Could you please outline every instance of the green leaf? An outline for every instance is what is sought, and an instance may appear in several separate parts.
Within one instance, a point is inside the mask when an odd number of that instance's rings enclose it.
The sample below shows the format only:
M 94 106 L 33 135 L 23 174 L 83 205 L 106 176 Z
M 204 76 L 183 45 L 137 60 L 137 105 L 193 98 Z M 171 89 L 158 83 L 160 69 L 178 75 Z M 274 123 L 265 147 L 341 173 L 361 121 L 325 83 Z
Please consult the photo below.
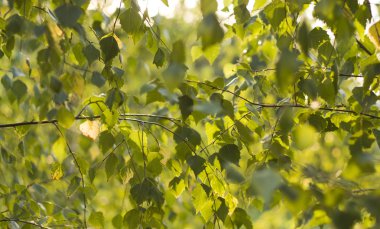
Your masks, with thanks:
M 190 167 L 193 171 L 196 177 L 197 176 L 205 169 L 205 164 L 206 160 L 203 158 L 197 155 L 195 155 L 187 158 L 187 162 Z
M 373 132 L 374 136 L 375 134 L 376 141 L 379 147 L 380 147 L 380 130 L 374 129 Z
M 62 166 L 59 162 L 55 162 L 55 163 L 51 165 L 50 174 L 51 172 L 51 178 L 54 180 L 58 180 L 63 177 L 64 173 L 63 172 Z
M 240 208 L 236 208 L 232 216 L 232 219 L 235 225 L 239 228 L 243 225 L 248 229 L 252 229 L 252 223 L 249 216 L 244 209 Z
M 164 204 L 164 199 L 163 194 L 158 188 L 157 184 L 153 179 L 149 178 L 145 178 L 142 183 L 136 185 L 131 188 L 130 192 L 132 197 L 136 202 L 139 205 L 146 201 L 147 202 L 149 203 L 153 201 L 155 202 L 157 206 L 162 206 L 163 202 Z
M 63 127 L 67 129 L 71 127 L 75 120 L 75 118 L 73 114 L 69 110 L 64 107 L 62 107 L 58 110 L 57 117 L 58 123 Z
M 184 95 L 180 97 L 179 98 L 179 106 L 182 116 L 183 120 L 186 120 L 191 113 L 192 113 L 193 109 L 194 102 L 193 101 L 189 96 L 185 95 Z
M 5 149 L 6 148 L 1 147 L 1 152 L 2 160 L 7 163 L 9 164 L 13 164 L 16 160 L 16 157 L 14 156 Z
M 303 22 L 299 28 L 297 34 L 297 39 L 301 47 L 302 52 L 306 55 L 308 55 L 309 46 L 310 41 L 309 34 L 309 27 L 306 21 L 303 21 Z
M 110 149 L 111 149 L 115 142 L 114 136 L 108 131 L 104 131 L 100 133 L 99 140 L 99 145 L 102 152 L 104 154 Z
M 240 151 L 237 145 L 233 144 L 228 144 L 223 146 L 222 146 L 220 150 L 219 149 L 218 157 L 221 163 L 230 162 L 238 166 L 239 166 L 240 155 Z
M 179 40 L 173 43 L 173 49 L 170 55 L 170 61 L 175 63 L 184 64 L 186 60 L 185 45 L 183 41 L 181 40 Z
M 165 83 L 170 90 L 173 90 L 179 86 L 183 81 L 186 75 L 186 72 L 188 68 L 183 64 L 175 62 L 171 63 L 170 63 L 163 73 L 163 76 Z
M 24 31 L 25 26 L 25 22 L 24 18 L 17 14 L 13 14 L 13 15 L 9 17 L 6 21 L 7 23 L 5 29 L 5 30 L 9 36 L 11 36 L 15 34 L 19 34 L 21 35 Z
M 174 177 L 169 183 L 169 187 L 173 189 L 174 192 L 176 197 L 178 198 L 182 193 L 185 189 L 185 184 L 184 180 L 179 177 Z
M 87 60 L 89 64 L 90 64 L 99 59 L 100 57 L 100 51 L 97 49 L 91 44 L 90 44 L 83 48 L 83 53 Z
M 116 228 L 122 228 L 123 226 L 123 216 L 122 218 L 121 214 L 117 214 L 117 215 L 113 217 L 112 221 L 112 225 Z
M 139 32 L 143 27 L 143 21 L 138 11 L 135 7 L 133 7 L 128 9 L 121 14 L 119 18 L 120 19 L 120 23 L 122 28 L 127 34 L 132 35 L 133 35 Z
M 160 48 L 158 48 L 155 54 L 153 64 L 155 64 L 158 68 L 163 66 L 163 65 L 165 61 L 165 55 L 164 51 Z
M 295 82 L 296 73 L 300 64 L 301 63 L 297 60 L 297 56 L 296 53 L 288 51 L 289 50 L 284 50 L 281 54 L 280 58 L 276 64 L 276 75 L 277 83 L 281 92 L 285 92 L 288 88 L 288 86 L 293 85 Z
M 105 103 L 110 110 L 113 110 L 119 107 L 123 104 L 124 100 L 124 95 L 122 91 L 117 88 L 113 88 L 107 92 L 107 97 Z
M 119 47 L 116 39 L 114 34 L 109 34 L 102 37 L 99 42 L 102 53 L 104 60 L 106 63 L 110 61 L 119 54 Z
M 12 87 L 12 91 L 15 95 L 18 100 L 20 100 L 23 96 L 27 94 L 27 87 L 21 80 L 17 80 L 13 82 Z
M 149 172 L 153 178 L 154 177 L 159 176 L 161 174 L 163 167 L 162 168 L 161 158 L 156 157 L 148 163 L 146 168 Z
M 117 156 L 113 153 L 111 153 L 108 157 L 106 161 L 105 168 L 107 177 L 107 181 L 115 172 L 115 170 L 117 166 L 118 160 Z
M 276 0 L 274 1 L 273 1 L 265 7 L 264 12 L 265 15 L 271 25 L 275 31 L 277 31 L 282 21 L 285 19 L 286 15 L 286 11 L 284 7 L 285 6 L 282 1 Z
M 60 24 L 65 27 L 74 27 L 77 25 L 77 21 L 80 17 L 82 14 L 82 9 L 79 7 L 75 5 L 69 4 L 63 4 L 54 10 L 55 15 L 57 18 Z
M 89 219 L 90 224 L 97 227 L 104 227 L 104 217 L 102 212 L 98 211 L 97 212 L 93 211 L 90 216 Z
M 326 31 L 319 27 L 317 27 L 310 31 L 310 32 L 308 36 L 310 40 L 310 44 L 312 48 L 317 49 L 323 43 L 330 40 L 330 39 Z
M 140 222 L 141 215 L 140 217 L 140 211 L 137 209 L 133 209 L 129 211 L 124 215 L 123 223 L 126 227 L 131 229 L 135 228 L 139 228 Z
M 208 196 L 205 191 L 201 185 L 197 185 L 192 191 L 192 193 L 191 193 L 193 201 L 193 205 L 196 211 L 196 213 L 200 212 L 205 206 L 207 204 Z
M 72 178 L 69 185 L 67 189 L 66 195 L 69 197 L 79 188 L 81 182 L 81 178 L 76 176 Z
M 168 7 L 169 7 L 168 0 L 161 0 L 162 4 L 163 3 Z
M 224 34 L 223 28 L 220 25 L 216 15 L 212 13 L 204 17 L 200 24 L 198 28 L 198 35 L 201 39 L 202 43 L 202 48 L 205 49 L 208 47 L 221 42 L 223 40 Z
M 219 56 L 220 52 L 220 45 L 216 44 L 208 47 L 203 51 L 203 54 L 209 62 L 211 64 L 213 64 L 217 57 Z M 193 60 L 195 60 L 194 58 Z
M 281 177 L 277 172 L 270 169 L 263 169 L 265 170 L 260 170 L 254 173 L 254 174 L 252 178 L 252 186 L 256 193 L 260 195 L 264 198 L 265 202 L 268 203 L 273 198 L 273 194 L 282 183 L 283 182 Z
M 84 64 L 86 59 L 85 60 L 86 56 L 85 58 L 83 51 L 83 47 L 81 43 L 78 43 L 72 47 L 72 50 L 74 54 L 75 58 L 77 61 L 79 65 L 83 65 Z
M 331 80 L 329 79 L 327 79 L 321 83 L 318 87 L 319 95 L 328 103 L 332 105 L 335 103 L 335 89 L 333 84 Z
M 192 128 L 184 127 L 178 127 L 175 131 L 174 139 L 177 144 L 181 143 L 182 142 L 188 142 L 195 146 L 196 145 L 200 145 L 201 143 L 201 137 L 199 133 L 193 129 Z
M 250 14 L 245 4 L 240 4 L 234 8 L 234 12 L 236 20 L 236 22 L 241 24 L 244 23 L 250 19 Z
M 99 72 L 95 71 L 94 71 L 92 75 L 91 82 L 98 87 L 102 87 L 105 84 L 106 80 Z
M 218 4 L 216 0 L 201 0 L 200 3 L 200 4 L 202 15 L 206 15 L 210 13 L 215 13 L 216 9 L 217 11 Z

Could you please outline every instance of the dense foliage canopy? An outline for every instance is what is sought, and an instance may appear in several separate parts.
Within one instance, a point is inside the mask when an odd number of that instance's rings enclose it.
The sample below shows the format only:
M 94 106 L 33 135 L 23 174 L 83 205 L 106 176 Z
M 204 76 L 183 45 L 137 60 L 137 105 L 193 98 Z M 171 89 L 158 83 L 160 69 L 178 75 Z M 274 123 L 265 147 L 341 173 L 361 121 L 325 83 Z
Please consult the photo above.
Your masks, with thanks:
M 92 1 L 84 0 L 0 0 L 0 228 L 54 228 L 59 227 L 88 228 L 297 228 L 380 228 L 380 119 L 379 86 L 380 64 L 376 52 L 380 28 L 375 22 L 368 1 L 346 0 L 199 0 L 195 8 L 185 7 L 185 1 L 179 1 L 174 17 L 151 16 L 133 0 L 118 1 L 116 10 L 108 14 L 104 7 L 114 1 Z M 162 0 L 164 5 L 175 4 L 170 1 Z

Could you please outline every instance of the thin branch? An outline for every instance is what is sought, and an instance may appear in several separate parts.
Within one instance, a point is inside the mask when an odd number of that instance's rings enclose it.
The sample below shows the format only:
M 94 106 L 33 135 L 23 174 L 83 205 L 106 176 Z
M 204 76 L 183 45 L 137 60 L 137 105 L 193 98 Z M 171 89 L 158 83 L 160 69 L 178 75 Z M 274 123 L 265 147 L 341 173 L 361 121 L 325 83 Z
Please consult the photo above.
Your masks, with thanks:
M 45 227 L 41 225 L 31 221 L 21 220 L 23 219 L 7 218 L 2 218 L 4 219 L 0 219 L 0 222 L 11 222 L 22 223 L 34 226 L 39 228 L 48 229 L 48 227 Z
M 198 81 L 190 80 L 186 79 L 185 81 L 190 83 L 194 83 L 202 85 L 204 85 L 213 89 L 221 91 L 224 91 L 230 94 L 239 98 L 252 105 L 257 106 L 264 108 L 282 108 L 286 107 L 291 108 L 314 109 L 312 107 L 304 105 L 294 104 L 267 104 L 254 102 L 247 99 L 227 89 L 223 89 L 210 84 Z M 321 107 L 317 109 L 319 110 L 337 112 L 348 113 L 356 115 L 360 115 L 376 119 L 380 119 L 380 116 L 378 116 L 362 112 L 357 112 L 352 110 L 333 108 L 325 107 Z
M 80 173 L 83 192 L 83 200 L 84 208 L 83 215 L 84 227 L 87 228 L 86 215 L 86 211 L 87 207 L 85 191 L 85 186 L 84 177 L 77 159 L 68 142 L 65 138 L 64 134 L 62 132 L 56 122 L 53 123 L 56 128 L 61 135 L 65 140 L 67 147 L 70 153 L 74 160 L 76 166 L 79 172 Z
M 122 1 L 120 1 L 120 2 L 117 15 L 113 26 L 112 34 L 116 33 L 115 32 L 116 24 L 120 14 L 121 4 L 122 6 Z
M 151 18 L 148 17 L 144 18 L 144 19 L 148 25 L 151 31 L 156 37 L 159 41 L 160 42 L 161 42 L 168 51 L 170 54 L 171 52 L 171 51 L 169 47 L 167 45 L 162 39 L 161 36 L 160 37 L 156 31 L 155 31 L 150 23 L 150 19 Z M 141 11 L 142 10 L 138 9 L 141 14 L 144 15 Z
M 210 143 L 203 148 L 201 149 L 199 153 L 203 152 L 205 150 L 216 142 L 218 138 L 225 134 L 227 132 L 236 125 L 237 122 L 244 118 L 249 114 L 251 113 L 249 112 L 245 114 L 242 117 L 236 121 L 231 125 L 221 132 L 215 137 L 214 138 Z
M 141 184 L 142 181 L 137 171 L 135 164 L 133 160 L 133 157 L 130 151 L 129 145 L 127 141 L 126 143 L 127 147 L 127 153 L 129 154 L 133 170 L 134 170 L 134 172 L 138 179 Z
M 339 76 L 346 77 L 361 78 L 365 77 L 362 75 L 354 75 L 350 74 L 340 73 Z
M 357 45 L 358 43 L 359 48 L 360 48 L 370 56 L 373 55 L 365 46 L 365 45 L 356 38 L 355 38 Z
M 143 159 L 144 173 L 144 180 L 146 177 L 146 168 L 147 158 L 144 151 L 144 134 L 143 127 L 141 129 L 141 150 Z M 143 124 L 144 123 L 140 123 L 141 126 L 143 126 Z
M 159 123 L 150 121 L 146 121 L 132 118 L 119 118 L 119 120 L 123 120 L 136 122 L 141 123 L 149 124 L 158 126 L 167 131 L 171 133 L 175 136 L 181 139 L 189 148 L 196 156 L 197 154 L 194 148 L 189 144 L 188 140 L 184 138 L 180 135 L 176 133 L 167 127 Z
M 5 128 L 15 127 L 22 126 L 34 125 L 51 124 L 58 123 L 58 120 L 54 119 L 50 120 L 36 121 L 29 121 L 12 123 L 4 124 L 0 124 L 0 129 Z M 176 121 L 181 122 L 181 120 L 165 116 L 160 115 L 146 114 L 139 114 L 127 113 L 125 114 L 120 114 L 121 117 L 146 117 L 162 119 L 172 121 Z M 94 116 L 76 116 L 75 119 L 76 120 L 95 119 L 98 119 L 102 117 L 100 115 L 96 115 Z
M 115 146 L 116 147 L 112 149 L 112 151 L 103 158 L 102 161 L 101 160 L 97 166 L 97 168 L 101 167 L 105 160 L 113 153 L 114 153 L 114 151 L 124 143 L 125 143 L 125 139 L 123 139 L 119 144 Z

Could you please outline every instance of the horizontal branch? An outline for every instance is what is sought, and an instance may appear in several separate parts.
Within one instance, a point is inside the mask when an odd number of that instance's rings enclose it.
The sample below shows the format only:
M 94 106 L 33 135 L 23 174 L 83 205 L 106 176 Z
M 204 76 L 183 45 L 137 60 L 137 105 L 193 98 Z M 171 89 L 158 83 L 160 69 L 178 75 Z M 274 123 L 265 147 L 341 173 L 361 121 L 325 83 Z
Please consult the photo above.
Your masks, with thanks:
M 22 220 L 22 219 L 6 218 L 2 218 L 1 220 L 0 218 L 0 222 L 13 222 L 26 224 L 36 227 L 46 229 L 44 228 L 48 229 L 48 227 L 45 227 L 41 225 L 31 221 Z
M 191 83 L 195 83 L 200 85 L 204 85 L 213 89 L 228 93 L 239 98 L 248 103 L 251 105 L 256 106 L 263 108 L 299 108 L 306 109 L 319 110 L 337 112 L 354 114 L 355 115 L 360 115 L 376 119 L 380 119 L 380 117 L 378 116 L 362 112 L 358 112 L 351 110 L 337 108 L 321 107 L 317 109 L 313 108 L 309 106 L 296 104 L 269 104 L 254 102 L 247 99 L 234 92 L 227 89 L 220 88 L 216 86 L 206 83 L 198 81 L 185 79 L 187 80 L 184 81 Z
M 0 124 L 0 129 L 2 128 L 6 128 L 22 126 L 34 125 L 53 124 L 59 123 L 57 119 L 51 119 L 53 120 L 33 121 L 29 121 L 12 123 L 4 124 Z M 172 121 L 176 121 L 181 122 L 181 121 L 182 120 L 173 118 L 166 116 L 150 114 L 141 114 L 127 113 L 125 114 L 120 114 L 121 117 L 143 117 L 154 118 Z M 95 115 L 97 116 L 77 116 L 76 115 L 75 120 L 94 119 L 98 119 L 102 116 L 98 115 Z

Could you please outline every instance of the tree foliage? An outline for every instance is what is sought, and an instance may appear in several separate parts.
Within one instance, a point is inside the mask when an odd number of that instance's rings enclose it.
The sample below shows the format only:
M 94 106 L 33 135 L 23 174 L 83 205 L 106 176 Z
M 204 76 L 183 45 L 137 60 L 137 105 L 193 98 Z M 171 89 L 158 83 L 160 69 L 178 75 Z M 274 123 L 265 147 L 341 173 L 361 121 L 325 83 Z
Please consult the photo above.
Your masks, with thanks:
M 62 227 L 85 228 L 216 228 L 313 228 L 327 226 L 338 228 L 380 228 L 379 155 L 380 136 L 379 87 L 380 64 L 376 52 L 379 37 L 376 24 L 367 29 L 372 18 L 369 2 L 360 3 L 356 0 L 255 0 L 252 9 L 247 6 L 253 2 L 246 0 L 224 0 L 224 7 L 215 0 L 200 0 L 194 9 L 185 8 L 183 3 L 177 6 L 178 12 L 174 18 L 159 16 L 152 17 L 133 0 L 122 0 L 114 13 L 106 14 L 102 8 L 106 1 L 98 1 L 96 9 L 88 10 L 90 1 L 80 0 L 0 0 L 0 89 L 0 228 L 49 228 Z M 169 7 L 170 1 L 161 1 Z

